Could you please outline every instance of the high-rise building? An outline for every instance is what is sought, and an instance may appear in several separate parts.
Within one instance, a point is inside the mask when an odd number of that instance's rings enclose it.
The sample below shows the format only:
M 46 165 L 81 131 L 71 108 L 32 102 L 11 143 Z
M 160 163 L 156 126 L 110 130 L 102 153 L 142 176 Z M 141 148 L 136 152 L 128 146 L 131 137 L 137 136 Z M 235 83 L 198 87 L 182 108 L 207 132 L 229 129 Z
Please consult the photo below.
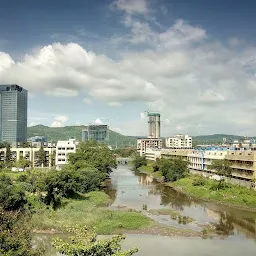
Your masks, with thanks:
M 148 138 L 160 138 L 160 113 L 154 112 L 147 112 L 148 120 Z
M 143 156 L 148 148 L 155 149 L 161 149 L 162 147 L 162 140 L 160 137 L 160 113 L 156 112 L 152 112 L 148 111 L 147 113 L 148 119 L 148 134 L 147 138 L 139 139 L 137 141 L 137 152 L 141 153 L 139 154 Z
M 17 85 L 0 85 L 0 142 L 8 142 L 12 144 L 15 144 L 19 142 L 25 142 L 27 139 L 27 90 Z
M 103 143 L 107 143 L 109 139 L 108 125 L 89 125 L 87 128 L 82 131 L 82 139 L 83 141 L 92 140 L 96 141 L 100 143 L 103 142 Z

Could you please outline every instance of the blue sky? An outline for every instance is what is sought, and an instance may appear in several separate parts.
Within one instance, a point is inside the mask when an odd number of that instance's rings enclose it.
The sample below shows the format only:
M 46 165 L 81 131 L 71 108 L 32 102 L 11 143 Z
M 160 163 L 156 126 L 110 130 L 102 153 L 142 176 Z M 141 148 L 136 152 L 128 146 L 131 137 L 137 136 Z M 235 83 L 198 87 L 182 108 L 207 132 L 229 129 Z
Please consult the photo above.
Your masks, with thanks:
M 109 124 L 115 130 L 128 135 L 146 135 L 146 121 L 142 112 L 149 109 L 160 111 L 162 116 L 162 134 L 166 136 L 178 133 L 187 133 L 193 135 L 219 133 L 229 133 L 245 135 L 256 135 L 255 127 L 256 123 L 255 111 L 256 85 L 255 71 L 256 63 L 255 37 L 256 1 L 214 0 L 111 0 L 42 1 L 24 0 L 2 0 L 0 11 L 0 83 L 16 83 L 29 90 L 29 125 L 40 124 L 55 126 L 92 123 L 96 121 Z

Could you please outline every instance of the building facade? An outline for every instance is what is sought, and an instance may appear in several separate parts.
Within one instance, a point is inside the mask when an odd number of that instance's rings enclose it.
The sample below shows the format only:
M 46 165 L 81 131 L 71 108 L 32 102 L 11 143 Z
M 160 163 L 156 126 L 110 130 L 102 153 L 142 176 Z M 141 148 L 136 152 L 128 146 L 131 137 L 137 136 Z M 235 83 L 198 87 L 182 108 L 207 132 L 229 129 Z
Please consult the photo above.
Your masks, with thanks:
M 82 141 L 93 140 L 98 142 L 99 143 L 105 143 L 107 144 L 109 140 L 109 130 L 108 125 L 89 125 L 87 128 L 82 131 Z
M 137 142 L 137 151 L 141 156 L 144 155 L 145 155 L 147 149 L 161 149 L 162 147 L 162 140 L 160 137 L 159 139 L 155 138 L 148 138 L 144 139 L 138 139 Z
M 61 169 L 64 165 L 68 163 L 68 154 L 73 153 L 77 152 L 76 151 L 77 144 L 75 139 L 70 139 L 67 141 L 58 141 L 56 147 L 56 151 L 55 164 L 57 169 Z
M 148 122 L 148 138 L 160 138 L 160 113 L 156 112 L 147 112 Z
M 232 183 L 249 187 L 255 186 L 256 174 L 256 151 L 252 150 L 232 150 L 220 148 L 205 150 L 181 149 L 164 149 L 158 150 L 146 149 L 145 155 L 148 160 L 154 161 L 158 158 L 173 158 L 178 157 L 188 161 L 188 168 L 191 173 L 198 174 L 202 174 L 208 176 L 216 175 L 216 171 L 211 168 L 212 161 L 225 159 L 230 161 L 231 166 L 232 170 L 230 179 L 228 181 Z
M 55 159 L 56 151 L 55 147 L 46 147 L 44 148 L 45 154 L 45 161 L 43 166 L 39 163 L 38 150 L 39 152 L 40 148 L 15 148 L 17 147 L 9 149 L 11 150 L 11 152 L 12 160 L 15 162 L 23 158 L 31 162 L 31 167 L 35 168 L 48 167 L 53 167 L 55 164 Z M 0 149 L 0 161 L 5 161 L 6 151 L 6 149 Z
M 185 135 L 180 134 L 178 135 L 173 136 L 175 137 L 170 137 L 166 138 L 166 146 L 167 148 L 182 149 L 191 149 L 192 147 L 192 137 Z
M 15 145 L 19 142 L 27 142 L 27 90 L 17 85 L 0 85 L 0 142 L 8 142 L 13 145 Z

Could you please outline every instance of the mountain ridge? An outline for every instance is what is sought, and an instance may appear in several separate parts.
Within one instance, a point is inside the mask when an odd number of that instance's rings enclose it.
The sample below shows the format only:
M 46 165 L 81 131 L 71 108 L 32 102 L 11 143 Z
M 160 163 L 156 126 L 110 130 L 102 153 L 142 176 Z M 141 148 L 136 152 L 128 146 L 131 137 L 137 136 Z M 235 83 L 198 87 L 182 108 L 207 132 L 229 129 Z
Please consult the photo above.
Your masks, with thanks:
M 43 136 L 47 137 L 47 141 L 51 141 L 66 140 L 72 137 L 76 138 L 80 142 L 82 138 L 82 130 L 88 126 L 82 125 L 73 126 L 55 127 L 51 127 L 44 125 L 39 124 L 34 126 L 28 127 L 28 137 L 39 136 Z M 113 147 L 135 147 L 137 143 L 137 138 L 146 138 L 141 136 L 129 136 L 123 135 L 110 129 L 109 130 L 109 145 Z M 204 143 L 222 143 L 224 138 L 228 139 L 243 139 L 246 137 L 240 135 L 218 134 L 212 134 L 210 135 L 206 135 L 192 136 L 194 142 L 199 143 L 197 144 Z M 256 137 L 252 136 L 247 138 L 251 139 Z

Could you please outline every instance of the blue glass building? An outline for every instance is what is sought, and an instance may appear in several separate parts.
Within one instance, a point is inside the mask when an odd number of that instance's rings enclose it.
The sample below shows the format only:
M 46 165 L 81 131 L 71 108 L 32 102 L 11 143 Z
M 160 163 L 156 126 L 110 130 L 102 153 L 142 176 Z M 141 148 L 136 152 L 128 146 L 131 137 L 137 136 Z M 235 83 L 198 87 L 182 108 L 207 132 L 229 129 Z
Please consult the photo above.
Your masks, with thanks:
M 23 142 L 27 141 L 27 90 L 19 86 L 14 84 L 15 85 L 0 85 L 0 142 L 8 142 L 13 145 L 19 142 Z

